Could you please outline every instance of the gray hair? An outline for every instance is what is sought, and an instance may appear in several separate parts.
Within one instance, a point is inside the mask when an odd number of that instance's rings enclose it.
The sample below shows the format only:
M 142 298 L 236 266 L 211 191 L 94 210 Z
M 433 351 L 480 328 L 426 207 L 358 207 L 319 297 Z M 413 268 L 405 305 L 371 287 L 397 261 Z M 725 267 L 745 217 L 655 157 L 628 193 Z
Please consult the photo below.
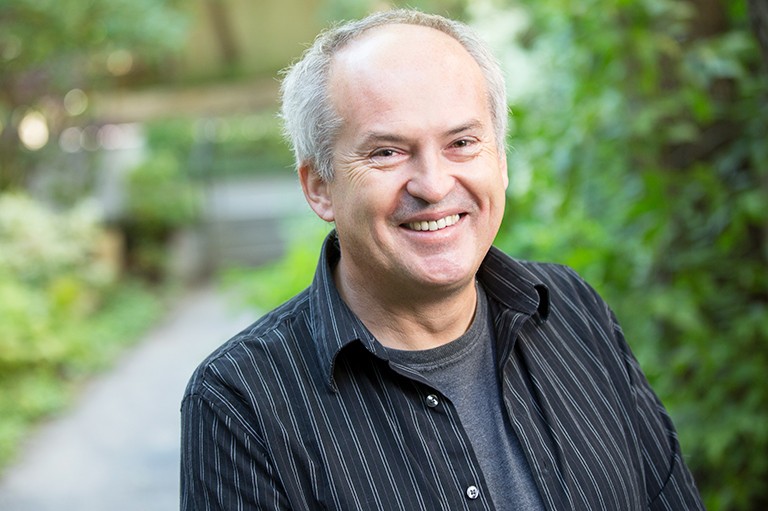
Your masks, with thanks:
M 284 132 L 293 147 L 297 167 L 306 164 L 310 164 L 323 180 L 332 181 L 334 174 L 332 161 L 334 146 L 342 121 L 333 107 L 328 91 L 330 68 L 335 54 L 353 40 L 372 28 L 393 24 L 412 24 L 437 29 L 456 39 L 477 62 L 485 78 L 488 98 L 496 139 L 500 152 L 504 151 L 508 120 L 508 110 L 504 77 L 498 62 L 486 45 L 472 29 L 465 24 L 439 16 L 408 9 L 396 9 L 373 14 L 360 20 L 348 22 L 335 26 L 321 33 L 299 61 L 285 71 L 281 87 L 281 115 L 284 125 Z

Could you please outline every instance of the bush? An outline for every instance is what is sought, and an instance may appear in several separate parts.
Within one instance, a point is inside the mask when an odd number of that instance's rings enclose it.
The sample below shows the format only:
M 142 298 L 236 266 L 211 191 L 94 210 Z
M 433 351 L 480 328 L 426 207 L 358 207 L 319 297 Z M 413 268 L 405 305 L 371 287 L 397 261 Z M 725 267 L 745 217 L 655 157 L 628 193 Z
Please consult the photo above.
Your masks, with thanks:
M 127 183 L 127 204 L 121 224 L 125 236 L 126 254 L 128 266 L 136 274 L 154 281 L 162 280 L 167 273 L 168 244 L 173 234 L 183 227 L 191 225 L 198 220 L 201 197 L 197 186 L 193 183 L 182 169 L 176 156 L 171 152 L 158 152 L 130 172 Z
M 59 409 L 67 403 L 73 384 L 90 372 L 111 360 L 119 346 L 132 339 L 155 318 L 161 309 L 149 293 L 134 286 L 118 286 L 118 265 L 106 249 L 108 234 L 101 228 L 96 210 L 86 204 L 67 212 L 49 210 L 24 195 L 0 194 L 0 324 L 3 328 L 0 332 L 0 467 L 11 458 L 19 441 L 34 421 Z
M 91 309 L 97 302 L 100 291 L 115 281 L 117 274 L 116 264 L 102 253 L 106 234 L 100 227 L 98 212 L 91 204 L 83 203 L 66 213 L 52 211 L 43 207 L 27 196 L 16 194 L 0 194 L 0 239 L 2 246 L 0 253 L 0 277 L 6 286 L 23 286 L 41 292 L 49 312 L 59 315 L 81 314 Z M 15 307 L 12 302 L 4 301 L 0 306 Z
M 126 217 L 139 224 L 146 230 L 154 232 L 165 232 L 192 223 L 198 217 L 199 199 L 196 189 L 184 173 L 176 157 L 171 152 L 158 152 L 130 172 L 128 178 Z

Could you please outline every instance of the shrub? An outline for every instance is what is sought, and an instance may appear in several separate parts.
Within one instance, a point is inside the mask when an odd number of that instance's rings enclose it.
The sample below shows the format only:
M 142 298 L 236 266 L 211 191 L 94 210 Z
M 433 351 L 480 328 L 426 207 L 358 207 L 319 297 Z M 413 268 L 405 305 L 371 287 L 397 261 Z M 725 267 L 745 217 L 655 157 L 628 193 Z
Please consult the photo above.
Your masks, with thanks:
M 85 203 L 70 211 L 54 211 L 21 194 L 2 194 L 0 198 L 0 341 L 0 467 L 11 457 L 19 440 L 35 420 L 60 408 L 67 403 L 72 383 L 109 360 L 119 346 L 132 339 L 155 318 L 161 309 L 150 294 L 133 286 L 118 286 L 118 264 L 105 248 L 108 235 L 101 226 L 97 210 Z
M 168 244 L 172 235 L 181 228 L 192 224 L 198 219 L 200 204 L 200 197 L 198 188 L 183 171 L 175 154 L 168 152 L 158 152 L 130 172 L 127 183 L 127 202 L 122 223 L 125 239 L 128 265 L 135 273 L 155 281 L 165 278 L 167 263 Z

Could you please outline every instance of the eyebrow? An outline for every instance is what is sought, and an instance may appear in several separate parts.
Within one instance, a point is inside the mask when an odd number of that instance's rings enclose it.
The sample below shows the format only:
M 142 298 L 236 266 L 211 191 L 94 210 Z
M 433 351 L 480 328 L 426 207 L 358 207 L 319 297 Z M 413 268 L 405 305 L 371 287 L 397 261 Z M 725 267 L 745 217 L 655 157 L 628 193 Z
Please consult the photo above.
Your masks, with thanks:
M 471 120 L 464 124 L 449 130 L 444 134 L 449 135 L 456 135 L 467 131 L 478 130 L 482 130 L 483 124 L 478 120 Z
M 358 147 L 364 148 L 379 143 L 407 143 L 409 139 L 408 137 L 388 132 L 371 130 L 364 134 Z M 445 136 L 454 136 L 465 132 L 484 128 L 483 125 L 479 120 L 471 120 L 456 127 L 447 130 L 442 134 Z

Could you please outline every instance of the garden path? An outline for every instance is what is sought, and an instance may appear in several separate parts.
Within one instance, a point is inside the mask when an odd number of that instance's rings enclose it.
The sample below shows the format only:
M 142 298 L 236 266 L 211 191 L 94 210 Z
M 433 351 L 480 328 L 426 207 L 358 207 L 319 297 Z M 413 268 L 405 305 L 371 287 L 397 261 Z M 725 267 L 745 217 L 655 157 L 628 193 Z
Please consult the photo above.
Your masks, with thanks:
M 235 308 L 224 294 L 210 287 L 203 287 L 189 292 L 162 323 L 148 333 L 145 339 L 109 372 L 91 382 L 84 390 L 76 406 L 61 416 L 42 426 L 25 445 L 18 463 L 7 470 L 0 482 L 0 508 L 4 511 L 166 511 L 178 509 L 179 475 L 179 404 L 186 382 L 197 364 L 215 347 L 255 319 L 255 313 Z

